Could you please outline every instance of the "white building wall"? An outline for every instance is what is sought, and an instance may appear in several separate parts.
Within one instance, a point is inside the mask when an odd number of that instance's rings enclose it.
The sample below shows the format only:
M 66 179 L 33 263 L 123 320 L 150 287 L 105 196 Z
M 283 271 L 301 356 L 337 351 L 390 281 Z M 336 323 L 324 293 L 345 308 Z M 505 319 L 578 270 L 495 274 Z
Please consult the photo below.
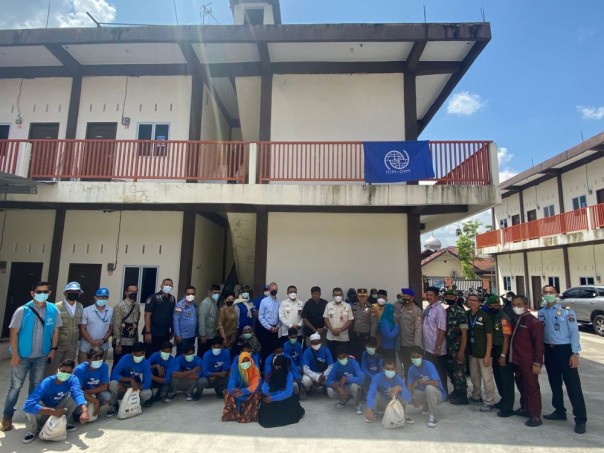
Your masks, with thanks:
M 348 288 L 373 287 L 387 289 L 390 298 L 395 298 L 401 287 L 408 286 L 407 228 L 406 214 L 340 214 L 318 213 L 269 213 L 268 225 L 267 282 L 276 281 L 280 286 L 280 297 L 283 297 L 287 286 L 292 284 L 297 286 L 299 297 L 305 300 L 310 297 L 310 288 L 315 285 L 322 287 L 324 299 L 330 300 L 331 290 L 335 287 L 340 287 L 346 292 Z
M 525 222 L 527 219 L 526 212 L 535 209 L 537 213 L 537 218 L 540 219 L 544 217 L 544 207 L 554 205 L 555 214 L 560 214 L 561 210 L 560 211 L 558 192 L 557 181 L 556 177 L 551 179 L 538 185 L 528 188 L 523 191 L 523 197 L 525 213 Z
M 579 196 L 586 195 L 588 206 L 597 204 L 596 191 L 600 189 L 604 188 L 604 157 L 600 159 L 562 174 L 562 180 L 564 192 L 564 201 L 567 212 L 573 209 L 572 199 Z
M 230 127 L 206 86 L 204 84 L 204 91 L 202 113 L 201 138 L 202 140 L 215 141 L 229 141 Z M 187 132 L 187 139 L 188 137 L 188 130 Z
M 0 124 L 10 124 L 9 139 L 27 139 L 28 137 L 31 123 L 60 123 L 59 130 L 59 138 L 65 138 L 65 132 L 71 92 L 71 78 L 40 78 L 36 79 L 0 79 Z M 20 111 L 23 122 L 20 126 L 14 123 Z M 19 96 L 21 82 L 21 95 Z
M 570 271 L 571 285 L 576 286 L 580 284 L 580 277 L 593 277 L 596 284 L 601 284 L 602 271 L 604 273 L 604 262 L 602 258 L 604 255 L 604 244 L 591 245 L 576 247 L 569 247 L 568 251 Z
M 157 278 L 159 283 L 164 278 L 173 278 L 174 288 L 178 288 L 178 280 L 183 214 L 178 212 L 122 211 L 121 232 L 119 236 L 119 250 L 117 254 L 117 267 L 111 276 L 107 271 L 107 264 L 116 262 L 116 246 L 118 238 L 119 220 L 119 212 L 87 211 L 69 210 L 66 214 L 58 282 L 60 286 L 67 282 L 70 263 L 102 264 L 101 286 L 107 287 L 111 294 L 109 305 L 114 305 L 121 300 L 123 273 L 125 266 L 159 266 Z
M 236 82 L 237 100 L 241 126 L 241 135 L 243 141 L 257 141 L 259 137 L 260 101 L 261 87 L 261 77 L 237 77 Z M 273 109 L 273 115 L 275 114 Z
M 502 203 L 494 207 L 495 217 L 495 228 L 498 229 L 500 228 L 500 221 L 503 219 L 507 219 L 508 226 L 512 225 L 511 219 L 513 215 L 520 214 L 520 208 L 519 195 L 515 194 L 508 197 L 502 199 Z
M 498 276 L 498 288 L 501 288 L 501 292 L 503 293 L 505 287 L 503 281 L 503 277 L 511 277 L 511 291 L 518 293 L 518 289 L 516 286 L 516 276 L 520 276 L 524 277 L 524 268 L 523 257 L 521 253 L 515 253 L 517 254 L 499 255 L 497 257 L 497 262 L 499 271 Z
M 426 276 L 443 277 L 451 277 L 455 276 L 460 277 L 462 276 L 462 272 L 460 260 L 451 255 L 446 253 L 425 264 L 422 268 L 422 274 Z
M 402 74 L 349 74 L 347 75 L 275 75 L 273 79 L 271 140 L 306 141 L 310 140 L 325 141 L 345 141 L 368 140 L 384 141 L 391 140 L 404 140 L 404 109 L 403 78 Z
M 138 123 L 170 123 L 170 140 L 188 140 L 190 104 L 191 100 L 191 76 L 146 76 L 144 77 L 85 77 L 82 82 L 82 87 L 77 132 L 77 138 L 83 139 L 86 135 L 86 127 L 88 122 L 118 122 L 116 139 L 137 139 Z M 131 119 L 129 127 L 121 126 L 122 115 Z M 128 82 L 128 87 L 126 96 L 126 82 Z

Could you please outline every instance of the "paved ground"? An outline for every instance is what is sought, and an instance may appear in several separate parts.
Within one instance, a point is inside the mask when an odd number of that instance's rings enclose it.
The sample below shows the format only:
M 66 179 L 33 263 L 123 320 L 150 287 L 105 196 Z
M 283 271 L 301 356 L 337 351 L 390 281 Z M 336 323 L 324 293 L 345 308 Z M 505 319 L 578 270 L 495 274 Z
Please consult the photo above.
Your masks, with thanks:
M 68 451 L 88 450 L 92 452 L 140 452 L 145 450 L 171 452 L 186 451 L 259 451 L 316 452 L 328 449 L 332 452 L 354 452 L 412 448 L 416 451 L 453 451 L 508 452 L 511 445 L 515 450 L 538 451 L 568 450 L 583 451 L 604 449 L 604 394 L 600 388 L 604 371 L 604 339 L 586 331 L 581 333 L 583 350 L 580 368 L 588 411 L 588 432 L 584 436 L 573 433 L 574 422 L 546 422 L 539 428 L 528 428 L 523 425 L 524 419 L 517 417 L 503 419 L 496 417 L 495 413 L 480 414 L 477 406 L 453 406 L 447 403 L 441 405 L 438 428 L 432 430 L 425 425 L 425 418 L 416 408 L 409 411 L 416 423 L 397 430 L 384 430 L 379 423 L 365 424 L 362 416 L 355 415 L 352 407 L 336 409 L 333 402 L 323 397 L 312 398 L 303 402 L 307 416 L 297 425 L 274 429 L 265 429 L 256 424 L 243 425 L 221 422 L 222 404 L 213 394 L 207 394 L 198 402 L 188 402 L 180 395 L 170 404 L 159 403 L 139 416 L 129 420 L 103 419 L 88 425 L 78 425 L 78 431 L 69 434 L 66 442 L 49 443 L 38 440 L 26 446 L 21 443 L 25 430 L 23 411 L 18 411 L 15 417 L 16 430 L 0 434 L 0 450 L 4 453 L 15 452 Z M 3 402 L 8 384 L 9 364 L 6 359 L 0 362 L 0 397 Z M 551 395 L 545 371 L 541 377 L 544 413 L 551 412 Z M 23 394 L 18 407 L 22 407 Z

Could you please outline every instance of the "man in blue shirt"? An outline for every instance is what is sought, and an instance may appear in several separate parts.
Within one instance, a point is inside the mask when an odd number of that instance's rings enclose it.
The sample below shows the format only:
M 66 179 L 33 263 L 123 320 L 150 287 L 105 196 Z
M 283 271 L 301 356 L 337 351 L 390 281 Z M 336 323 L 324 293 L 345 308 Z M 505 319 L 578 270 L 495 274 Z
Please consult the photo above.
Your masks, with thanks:
M 278 342 L 278 332 L 281 325 L 279 318 L 279 310 L 280 302 L 277 297 L 278 289 L 277 283 L 273 282 L 269 284 L 269 296 L 265 297 L 260 304 L 258 320 L 259 324 L 257 327 L 257 336 L 262 346 L 261 355 L 263 362 L 269 354 L 274 350 Z
M 170 397 L 173 398 L 179 390 L 186 391 L 186 401 L 199 400 L 201 395 L 199 389 L 203 363 L 201 359 L 195 355 L 195 348 L 193 344 L 184 349 L 183 355 L 177 357 L 169 370 L 170 392 Z M 167 403 L 171 399 L 163 400 Z
M 302 367 L 301 363 L 302 357 L 302 345 L 299 339 L 298 333 L 298 329 L 294 327 L 288 329 L 288 341 L 285 342 L 283 346 L 283 352 L 290 357 L 300 373 L 302 372 Z
M 169 395 L 170 389 L 170 376 L 169 371 L 176 359 L 171 354 L 174 345 L 168 340 L 161 345 L 160 351 L 153 353 L 149 359 L 151 369 L 152 391 L 156 388 L 158 389 L 155 395 L 150 401 L 156 402 L 162 400 L 166 402 L 170 401 Z
M 409 391 L 413 397 L 412 402 L 415 407 L 419 407 L 423 405 L 423 411 L 428 413 L 427 427 L 434 428 L 437 426 L 437 405 L 446 399 L 447 394 L 443 386 L 436 368 L 431 362 L 423 359 L 423 350 L 416 346 L 411 353 L 411 357 L 412 365 L 409 369 L 407 383 Z
M 87 402 L 92 404 L 94 409 L 90 419 L 96 419 L 100 412 L 101 405 L 109 405 L 110 407 L 105 416 L 110 417 L 114 415 L 115 411 L 114 407 L 115 403 L 112 399 L 111 393 L 108 391 L 109 383 L 109 370 L 108 366 L 103 359 L 104 353 L 102 347 L 92 347 L 87 354 L 87 361 L 80 364 L 75 368 L 74 375 L 79 379 L 82 391 Z
M 348 347 L 343 345 L 338 347 L 336 351 L 338 361 L 334 363 L 326 380 L 328 396 L 333 399 L 340 400 L 336 407 L 342 408 L 352 399 L 354 399 L 357 415 L 362 415 L 363 411 L 360 404 L 361 388 L 364 382 L 364 376 L 357 361 L 348 355 Z
M 316 332 L 309 337 L 310 347 L 305 350 L 303 354 L 301 363 L 303 371 L 302 383 L 308 393 L 314 388 L 321 388 L 325 386 L 326 380 L 330 373 L 333 363 L 331 353 L 327 347 L 322 345 L 322 341 L 320 333 Z
M 377 351 L 377 337 L 368 337 L 365 350 L 362 354 L 361 367 L 363 374 L 365 375 L 367 384 L 371 384 L 373 377 L 382 371 L 383 365 L 383 361 L 381 355 Z
M 194 302 L 195 300 L 196 289 L 192 285 L 185 288 L 185 297 L 176 303 L 173 316 L 174 332 L 177 349 L 176 354 L 178 356 L 182 354 L 185 349 L 191 346 L 195 347 L 195 342 L 197 335 L 197 308 Z
M 133 347 L 132 354 L 127 354 L 122 357 L 118 363 L 112 370 L 110 378 L 109 391 L 111 392 L 113 401 L 117 401 L 119 396 L 123 396 L 129 387 L 136 391 L 140 391 L 140 400 L 145 403 L 150 400 L 152 396 L 151 385 L 151 369 L 149 361 L 145 357 L 145 353 L 146 349 L 144 343 L 136 343 Z
M 223 394 L 228 385 L 228 376 L 230 368 L 230 354 L 228 349 L 223 349 L 223 338 L 217 335 L 212 341 L 212 349 L 204 354 L 202 366 L 202 376 L 199 381 L 198 389 L 200 396 L 205 388 L 214 388 L 217 399 L 225 398 Z
M 43 380 L 29 396 L 22 408 L 27 415 L 28 430 L 22 442 L 28 444 L 34 440 L 39 431 L 39 427 L 43 425 L 50 416 L 60 417 L 64 415 L 69 417 L 78 406 L 81 410 L 80 423 L 86 423 L 89 419 L 89 415 L 85 397 L 81 389 L 79 379 L 73 375 L 75 364 L 74 360 L 65 360 L 60 364 L 57 374 L 50 376 Z M 67 423 L 67 432 L 75 431 L 75 426 Z
M 365 412 L 365 422 L 370 423 L 376 420 L 374 413 L 377 411 L 383 412 L 386 408 L 390 401 L 394 398 L 398 399 L 404 406 L 413 399 L 405 383 L 404 378 L 396 374 L 396 365 L 393 360 L 387 359 L 384 362 L 384 370 L 379 372 L 373 376 L 371 382 L 367 396 L 367 408 Z M 412 424 L 415 422 L 409 417 L 405 417 L 405 424 Z
M 583 435 L 586 431 L 587 414 L 578 370 L 581 347 L 576 314 L 570 307 L 563 308 L 556 300 L 556 290 L 553 286 L 547 285 L 542 288 L 543 298 L 547 305 L 539 310 L 539 321 L 544 324 L 545 360 L 545 365 L 552 393 L 552 404 L 555 410 L 551 414 L 543 415 L 546 420 L 567 420 L 563 396 L 562 381 L 566 385 L 567 391 L 573 410 L 575 421 L 575 432 Z

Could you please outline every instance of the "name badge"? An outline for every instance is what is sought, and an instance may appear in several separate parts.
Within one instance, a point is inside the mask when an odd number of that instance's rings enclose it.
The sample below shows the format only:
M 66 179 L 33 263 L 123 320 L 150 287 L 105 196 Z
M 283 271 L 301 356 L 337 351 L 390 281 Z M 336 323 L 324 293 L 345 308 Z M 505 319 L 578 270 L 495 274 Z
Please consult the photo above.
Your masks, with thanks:
M 560 324 L 556 323 L 554 325 L 554 330 L 556 331 L 560 331 Z

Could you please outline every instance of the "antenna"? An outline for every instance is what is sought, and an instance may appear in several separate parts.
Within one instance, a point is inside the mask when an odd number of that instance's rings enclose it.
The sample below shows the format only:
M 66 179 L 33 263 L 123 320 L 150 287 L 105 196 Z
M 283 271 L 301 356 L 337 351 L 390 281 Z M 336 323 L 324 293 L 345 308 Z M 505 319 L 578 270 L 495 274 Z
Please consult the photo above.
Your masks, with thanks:
M 48 28 L 49 22 L 50 13 L 51 9 L 51 0 L 49 0 L 48 5 L 47 16 L 46 20 L 46 24 L 45 28 Z
M 202 20 L 202 25 L 206 25 L 206 18 L 208 17 L 212 19 L 216 22 L 216 24 L 220 25 L 220 23 L 213 14 L 212 9 L 212 2 L 210 1 L 201 5 L 200 9 L 200 13 Z
M 102 26 L 100 22 L 99 22 L 88 12 L 86 12 L 86 13 L 91 20 L 96 24 L 96 26 L 100 28 Z
M 423 8 L 424 22 L 426 25 L 427 21 L 427 11 L 426 6 L 424 3 Z
M 481 5 L 481 11 L 482 21 L 485 22 L 486 22 L 486 16 L 484 6 L 485 5 Z
M 173 0 L 174 11 L 176 20 L 176 24 L 178 27 L 179 23 L 178 14 L 176 4 L 176 0 Z

